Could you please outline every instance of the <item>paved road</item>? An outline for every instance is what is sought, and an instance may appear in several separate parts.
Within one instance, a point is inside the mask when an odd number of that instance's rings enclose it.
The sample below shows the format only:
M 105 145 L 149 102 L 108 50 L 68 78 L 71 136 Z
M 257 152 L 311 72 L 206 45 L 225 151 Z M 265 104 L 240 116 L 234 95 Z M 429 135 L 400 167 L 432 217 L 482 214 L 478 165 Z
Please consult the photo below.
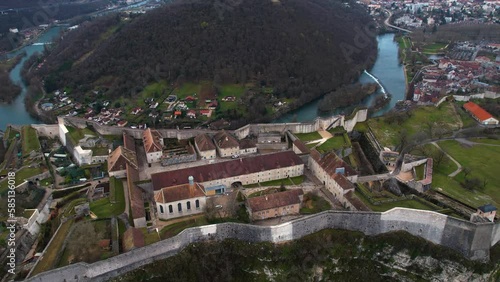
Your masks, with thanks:
M 452 157 L 446 152 L 435 142 L 431 142 L 432 146 L 433 145 L 441 151 L 451 160 L 457 165 L 457 170 L 456 170 L 448 175 L 449 177 L 453 177 L 455 176 L 462 171 L 463 168 L 462 168 L 461 164 Z
M 392 28 L 403 31 L 408 33 L 412 33 L 413 32 L 407 29 L 401 28 L 390 24 L 389 21 L 392 15 L 392 13 L 388 10 L 383 10 L 389 14 L 385 21 L 384 22 L 385 25 Z
M 381 180 L 392 178 L 394 175 L 390 173 L 384 173 L 386 174 L 370 175 L 366 176 L 362 176 L 358 177 L 358 181 L 356 182 L 367 182 Z

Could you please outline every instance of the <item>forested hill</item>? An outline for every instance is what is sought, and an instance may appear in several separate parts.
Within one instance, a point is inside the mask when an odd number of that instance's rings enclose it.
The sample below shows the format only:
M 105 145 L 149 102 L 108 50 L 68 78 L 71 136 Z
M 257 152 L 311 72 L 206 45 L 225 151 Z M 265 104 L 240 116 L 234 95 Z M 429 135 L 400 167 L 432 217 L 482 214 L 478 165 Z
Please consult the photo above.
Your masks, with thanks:
M 179 82 L 209 80 L 215 84 L 252 82 L 259 85 L 273 88 L 276 96 L 299 98 L 298 103 L 304 103 L 355 79 L 362 70 L 373 62 L 376 55 L 376 43 L 373 23 L 365 10 L 353 1 L 343 3 L 338 0 L 247 0 L 235 1 L 208 0 L 204 1 L 178 1 L 150 12 L 123 25 L 105 40 L 100 36 L 80 37 L 90 35 L 83 29 L 67 36 L 48 58 L 41 71 L 45 78 L 47 91 L 69 86 L 75 94 L 87 94 L 96 89 L 104 90 L 108 98 L 134 95 L 139 88 L 160 79 L 173 83 Z M 110 33 L 102 28 L 95 28 L 95 31 Z

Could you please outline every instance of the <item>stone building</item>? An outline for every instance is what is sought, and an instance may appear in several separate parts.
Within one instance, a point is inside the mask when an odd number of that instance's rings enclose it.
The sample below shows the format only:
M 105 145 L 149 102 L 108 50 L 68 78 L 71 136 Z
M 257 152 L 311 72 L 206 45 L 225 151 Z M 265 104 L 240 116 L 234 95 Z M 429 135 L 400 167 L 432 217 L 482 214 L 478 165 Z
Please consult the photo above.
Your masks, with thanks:
M 295 189 L 282 192 L 275 193 L 247 199 L 246 204 L 247 210 L 250 215 L 251 220 L 260 220 L 277 217 L 288 215 L 294 215 L 299 214 L 302 201 L 303 201 L 303 189 Z
M 257 149 L 256 144 L 253 140 L 248 139 L 244 139 L 239 141 L 239 155 L 244 155 L 257 153 Z
M 217 151 L 220 157 L 230 157 L 236 155 L 238 155 L 240 151 L 239 144 L 238 140 L 226 131 L 224 130 L 223 130 L 219 132 L 213 137 L 213 139 L 217 149 Z
M 466 111 L 470 113 L 473 118 L 480 123 L 484 125 L 497 125 L 499 124 L 499 120 L 494 118 L 492 115 L 478 105 L 470 101 L 466 103 L 463 106 Z
M 138 169 L 138 165 L 136 156 L 135 152 L 132 151 L 122 146 L 117 147 L 108 157 L 108 173 L 110 177 L 123 178 L 126 176 L 126 164 L 129 164 L 136 169 Z
M 147 160 L 148 164 L 159 162 L 161 161 L 163 148 L 163 139 L 159 132 L 155 130 L 148 128 L 143 133 L 143 142 Z
M 309 159 L 309 167 L 312 172 L 339 201 L 345 206 L 351 206 L 351 204 L 346 196 L 349 192 L 354 193 L 355 186 L 351 183 L 357 181 L 357 173 L 346 163 L 334 153 L 331 152 L 321 155 L 317 150 L 313 149 Z
M 491 204 L 487 204 L 479 207 L 478 208 L 476 214 L 481 217 L 485 218 L 493 223 L 496 215 L 497 208 Z
M 191 175 L 188 179 L 188 184 L 183 184 L 175 186 L 163 188 L 155 193 L 155 199 L 157 212 L 159 219 L 170 219 L 185 216 L 196 214 L 203 213 L 206 205 L 206 197 L 203 185 L 194 182 L 194 179 Z
M 196 136 L 194 141 L 195 147 L 201 159 L 215 159 L 216 157 L 216 148 L 211 138 L 206 134 L 201 134 Z
M 151 174 L 152 184 L 154 191 L 158 191 L 166 187 L 170 187 L 188 183 L 188 177 L 193 176 L 195 181 L 205 187 L 205 191 L 216 190 L 216 193 L 223 193 L 233 185 L 238 184 L 245 185 L 303 175 L 304 169 L 304 163 L 294 152 L 290 151 L 279 152 L 237 159 L 194 167 Z

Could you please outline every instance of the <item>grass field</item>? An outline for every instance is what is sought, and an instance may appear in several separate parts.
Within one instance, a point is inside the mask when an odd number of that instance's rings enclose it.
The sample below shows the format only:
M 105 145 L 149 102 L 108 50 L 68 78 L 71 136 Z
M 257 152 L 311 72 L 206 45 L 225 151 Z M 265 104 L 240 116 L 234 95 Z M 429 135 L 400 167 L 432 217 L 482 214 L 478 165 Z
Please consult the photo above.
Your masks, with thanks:
M 125 199 L 123 183 L 122 181 L 115 181 L 110 183 L 110 185 L 114 185 L 114 189 L 110 187 L 110 191 L 114 190 L 116 203 L 111 203 L 109 197 L 101 199 L 95 201 L 90 204 L 90 208 L 93 213 L 100 218 L 106 218 L 119 215 L 124 212 L 125 208 Z
M 200 226 L 209 224 L 205 217 L 197 217 L 199 218 L 185 220 L 180 222 L 174 223 L 170 225 L 166 226 L 160 230 L 160 236 L 162 240 L 165 239 L 170 238 L 178 234 L 184 230 L 185 229 L 192 227 Z
M 304 179 L 304 176 L 298 176 L 294 177 L 288 178 L 283 179 L 273 180 L 265 182 L 255 183 L 257 184 L 244 185 L 245 188 L 253 188 L 263 186 L 281 186 L 281 184 L 286 185 L 297 185 L 302 183 Z
M 425 202 L 426 201 L 421 202 L 413 199 L 404 200 L 393 202 L 385 203 L 378 205 L 374 205 L 367 199 L 358 191 L 355 192 L 355 193 L 357 197 L 363 201 L 372 211 L 381 212 L 383 212 L 391 209 L 397 207 L 401 207 L 417 209 L 426 210 L 436 210 L 431 204 L 427 205 L 422 202 Z
M 67 130 L 68 128 L 69 135 L 76 144 L 77 142 L 85 137 L 85 135 L 97 136 L 97 134 L 91 130 L 87 128 L 82 128 L 82 129 L 69 126 L 66 126 Z
M 428 121 L 433 122 L 435 128 L 447 126 L 449 130 L 457 130 L 460 126 L 460 117 L 453 111 L 453 104 L 444 101 L 439 107 L 431 106 L 419 107 L 411 111 L 411 116 L 405 120 L 399 125 L 397 121 L 392 123 L 387 122 L 388 117 L 385 116 L 371 119 L 368 120 L 368 124 L 383 147 L 394 147 L 399 144 L 398 132 L 404 129 L 408 132 L 409 136 L 411 136 L 419 132 L 425 132 L 425 123 Z
M 444 51 L 443 49 L 449 44 L 445 43 L 434 43 L 430 44 L 423 46 L 423 48 L 422 52 L 425 53 L 430 54 L 443 52 Z
M 54 267 L 54 265 L 58 259 L 58 255 L 59 251 L 62 247 L 65 239 L 70 229 L 73 224 L 73 220 L 68 220 L 60 226 L 58 231 L 53 238 L 50 244 L 47 248 L 47 252 L 44 253 L 41 259 L 37 264 L 35 268 L 32 273 L 32 276 L 45 271 L 49 270 Z
M 302 141 L 305 142 L 321 139 L 322 139 L 322 136 L 317 132 L 313 132 L 309 133 L 299 133 L 293 134 Z
M 33 168 L 25 167 L 20 170 L 16 172 L 15 181 L 15 185 L 18 185 L 22 183 L 27 178 L 42 173 L 42 170 L 39 168 Z M 4 193 L 7 190 L 8 186 L 8 181 L 4 181 L 0 183 L 0 195 Z
M 472 138 L 469 140 L 474 142 L 486 144 L 500 145 L 500 139 L 482 138 Z
M 32 151 L 40 151 L 41 147 L 36 130 L 30 126 L 24 126 L 23 125 L 21 134 L 22 146 L 22 152 L 23 156 L 29 155 L 28 154 Z
M 182 99 L 187 97 L 188 96 L 200 95 L 199 94 L 201 89 L 201 85 L 200 84 L 192 83 L 184 83 L 183 85 L 175 89 L 173 93 L 176 95 L 177 95 L 178 99 Z
M 338 135 L 329 139 L 325 142 L 316 148 L 320 153 L 325 153 L 334 150 L 339 149 L 345 146 L 348 146 L 348 144 L 345 140 L 343 135 Z
M 500 164 L 498 161 L 500 158 L 500 147 L 481 145 L 475 145 L 471 147 L 465 147 L 456 141 L 451 140 L 439 142 L 440 146 L 463 166 L 471 170 L 470 177 L 477 177 L 482 181 L 486 179 L 487 183 L 483 191 L 470 191 L 462 187 L 460 183 L 465 176 L 462 172 L 453 178 L 448 177 L 442 173 L 435 173 L 433 179 L 433 187 L 443 189 L 438 190 L 461 201 L 474 207 L 488 203 L 498 206 L 500 202 L 500 194 L 498 188 L 498 183 L 500 183 Z
M 317 213 L 331 209 L 331 205 L 328 201 L 321 197 L 312 193 L 308 193 L 304 195 L 303 208 L 300 209 L 300 213 L 303 214 L 312 214 Z

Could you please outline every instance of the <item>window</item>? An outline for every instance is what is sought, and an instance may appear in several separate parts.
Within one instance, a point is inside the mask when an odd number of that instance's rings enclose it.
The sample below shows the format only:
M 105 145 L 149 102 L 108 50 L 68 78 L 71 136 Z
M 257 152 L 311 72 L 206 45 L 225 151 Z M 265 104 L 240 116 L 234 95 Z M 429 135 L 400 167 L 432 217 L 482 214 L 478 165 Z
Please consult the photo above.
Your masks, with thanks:
M 197 209 L 201 207 L 200 206 L 199 200 L 196 200 L 195 202 L 195 206 Z
M 191 204 L 189 200 L 186 204 L 187 208 L 187 210 L 190 210 L 191 208 Z
M 169 213 L 173 213 L 173 206 L 171 205 L 169 205 Z
M 162 205 L 158 206 L 160 207 L 160 213 L 163 214 L 164 213 L 164 209 Z
M 178 212 L 182 212 L 182 207 L 181 203 L 178 203 Z

